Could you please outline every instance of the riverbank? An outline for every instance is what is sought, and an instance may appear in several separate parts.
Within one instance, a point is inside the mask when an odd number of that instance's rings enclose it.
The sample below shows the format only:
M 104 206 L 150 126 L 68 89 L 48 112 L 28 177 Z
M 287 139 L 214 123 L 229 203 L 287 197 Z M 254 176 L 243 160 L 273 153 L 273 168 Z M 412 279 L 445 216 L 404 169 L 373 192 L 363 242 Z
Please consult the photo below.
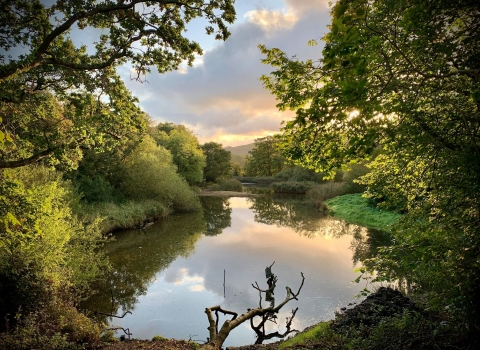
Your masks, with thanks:
M 369 228 L 383 230 L 389 230 L 390 227 L 399 221 L 402 215 L 401 214 L 387 211 L 383 211 L 378 208 L 369 205 L 367 198 L 362 197 L 362 194 L 358 193 L 356 194 L 350 194 L 339 196 L 326 200 L 325 202 L 328 207 L 329 214 L 344 220 L 350 223 Z
M 257 194 L 249 193 L 234 191 L 211 191 L 203 189 L 196 195 L 200 196 L 219 197 L 258 197 L 265 196 L 262 194 Z
M 256 350 L 265 349 L 269 350 L 286 349 L 350 349 L 354 350 L 373 349 L 385 349 L 387 343 L 390 349 L 425 349 L 436 348 L 441 349 L 450 346 L 462 346 L 461 341 L 451 336 L 447 328 L 440 321 L 439 316 L 429 313 L 421 308 L 410 299 L 399 292 L 390 288 L 381 287 L 369 296 L 359 304 L 352 303 L 338 311 L 334 320 L 319 323 L 309 327 L 289 339 L 268 344 L 228 347 L 229 350 Z M 138 349 L 161 350 L 165 349 L 182 350 L 198 349 L 198 344 L 184 340 L 163 339 L 161 340 L 128 340 L 105 345 L 100 349 L 111 350 L 125 350 Z

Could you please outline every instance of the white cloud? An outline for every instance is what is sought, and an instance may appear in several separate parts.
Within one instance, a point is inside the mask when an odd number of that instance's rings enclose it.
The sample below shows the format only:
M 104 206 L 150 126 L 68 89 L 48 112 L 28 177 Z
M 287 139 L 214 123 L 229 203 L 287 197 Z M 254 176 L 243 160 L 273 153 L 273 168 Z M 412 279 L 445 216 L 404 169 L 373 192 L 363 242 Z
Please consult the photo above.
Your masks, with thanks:
M 295 14 L 288 12 L 278 11 L 274 11 L 262 9 L 258 10 L 254 10 L 247 12 L 244 16 L 252 23 L 258 25 L 268 32 L 275 30 L 282 29 L 290 29 L 297 22 L 298 18 Z
M 274 68 L 261 64 L 262 56 L 257 46 L 262 43 L 269 47 L 278 47 L 290 56 L 297 55 L 298 59 L 317 58 L 321 55 L 321 45 L 309 47 L 306 41 L 323 36 L 329 21 L 329 10 L 325 5 L 326 1 L 312 0 L 283 2 L 280 9 L 267 10 L 260 7 L 262 0 L 251 0 L 249 9 L 246 22 L 234 24 L 231 28 L 232 36 L 225 42 L 220 42 L 195 61 L 193 67 L 182 66 L 180 71 L 158 74 L 154 68 L 144 84 L 130 80 L 130 72 L 126 69 L 120 71 L 127 85 L 139 99 L 141 106 L 155 121 L 179 123 L 184 124 L 195 132 L 201 142 L 216 141 L 226 146 L 251 143 L 256 138 L 279 132 L 282 120 L 288 120 L 293 116 L 293 112 L 279 112 L 276 107 L 277 101 L 262 85 L 259 79 L 262 74 L 269 74 Z

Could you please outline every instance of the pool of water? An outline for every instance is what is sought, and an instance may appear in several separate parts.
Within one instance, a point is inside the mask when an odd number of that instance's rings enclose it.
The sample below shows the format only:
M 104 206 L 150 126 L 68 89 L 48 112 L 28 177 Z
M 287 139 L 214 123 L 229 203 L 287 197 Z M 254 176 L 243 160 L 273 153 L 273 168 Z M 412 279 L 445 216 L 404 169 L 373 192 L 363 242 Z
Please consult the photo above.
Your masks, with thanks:
M 251 285 L 256 282 L 266 289 L 265 268 L 275 262 L 272 268 L 278 279 L 275 295 L 277 305 L 285 298 L 287 285 L 296 291 L 301 283 L 301 271 L 306 279 L 298 301 L 293 300 L 281 310 L 276 324 L 269 324 L 269 331 L 284 331 L 286 319 L 294 308 L 299 308 L 293 323 L 293 328 L 300 330 L 319 321 L 333 318 L 335 310 L 350 303 L 364 286 L 351 282 L 358 276 L 353 272 L 361 255 L 368 251 L 363 244 L 359 244 L 366 235 L 366 229 L 325 216 L 303 203 L 299 197 L 266 197 L 259 198 L 203 198 L 203 212 L 171 216 L 143 230 L 126 231 L 116 234 L 116 241 L 106 244 L 105 251 L 112 263 L 112 269 L 97 287 L 98 293 L 84 305 L 89 309 L 119 315 L 131 311 L 123 318 L 106 318 L 111 325 L 130 329 L 133 338 L 148 339 L 156 335 L 172 338 L 205 341 L 208 336 L 208 323 L 204 308 L 217 305 L 240 314 L 259 305 L 259 294 Z M 231 332 L 224 346 L 246 345 L 255 342 L 255 335 L 246 322 Z

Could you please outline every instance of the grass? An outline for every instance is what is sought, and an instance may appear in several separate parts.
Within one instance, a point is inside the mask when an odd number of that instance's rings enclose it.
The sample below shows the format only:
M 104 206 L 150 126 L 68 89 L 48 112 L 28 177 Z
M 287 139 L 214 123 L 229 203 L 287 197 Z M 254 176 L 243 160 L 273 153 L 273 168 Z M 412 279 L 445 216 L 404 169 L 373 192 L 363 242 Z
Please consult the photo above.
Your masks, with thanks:
M 338 331 L 334 330 L 330 327 L 332 322 L 321 322 L 308 331 L 300 333 L 293 337 L 279 344 L 278 349 L 324 349 L 376 350 L 383 350 L 387 348 L 392 349 L 431 349 L 464 348 L 462 338 L 454 335 L 448 327 L 443 326 L 435 319 L 421 313 L 404 311 L 404 313 L 389 317 L 385 317 L 378 325 L 372 326 L 362 325 Z
M 283 342 L 279 345 L 278 349 L 296 348 L 313 344 L 317 345 L 320 343 L 331 345 L 337 343 L 341 340 L 339 335 L 334 333 L 330 328 L 331 322 L 320 322 L 308 331 L 299 333 L 295 336 Z
M 371 206 L 366 198 L 363 198 L 361 194 L 348 194 L 330 199 L 325 202 L 328 206 L 330 213 L 350 223 L 355 224 L 369 228 L 384 230 L 388 230 L 390 226 L 398 222 L 402 214 L 385 211 L 379 209 Z
M 165 216 L 171 213 L 171 209 L 166 206 L 161 201 L 151 200 L 135 201 L 131 200 L 124 203 L 119 204 L 111 202 L 103 202 L 85 205 L 80 209 L 79 215 L 88 221 L 92 222 L 100 218 L 102 219 L 101 228 L 103 234 L 117 230 L 138 227 L 143 223 L 153 221 Z
M 332 182 L 327 182 L 316 186 L 307 191 L 306 196 L 308 200 L 318 207 L 322 203 L 327 200 L 345 194 L 345 188 L 344 183 Z

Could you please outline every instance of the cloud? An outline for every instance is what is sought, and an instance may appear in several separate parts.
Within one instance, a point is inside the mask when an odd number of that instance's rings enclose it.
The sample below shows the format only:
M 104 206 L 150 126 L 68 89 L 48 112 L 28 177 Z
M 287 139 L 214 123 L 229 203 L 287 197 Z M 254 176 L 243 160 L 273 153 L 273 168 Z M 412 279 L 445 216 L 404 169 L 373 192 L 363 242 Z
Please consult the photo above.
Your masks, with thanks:
M 328 9 L 323 1 L 287 1 L 282 9 L 263 9 L 252 6 L 252 10 L 245 12 L 247 21 L 233 25 L 231 29 L 232 35 L 226 42 L 220 42 L 198 59 L 192 68 L 182 64 L 179 71 L 163 74 L 153 73 L 147 76 L 147 82 L 142 84 L 130 80 L 130 73 L 126 67 L 119 71 L 127 85 L 139 99 L 141 106 L 155 121 L 181 123 L 192 129 L 202 142 L 214 141 L 233 146 L 250 143 L 256 138 L 279 132 L 282 120 L 287 120 L 294 116 L 292 112 L 279 112 L 276 107 L 277 101 L 262 85 L 259 79 L 263 74 L 268 74 L 274 69 L 261 63 L 262 56 L 258 48 L 258 44 L 264 44 L 268 47 L 278 47 L 290 55 L 296 55 L 299 59 L 318 58 L 321 53 L 321 46 L 309 47 L 306 41 L 323 36 L 329 21 Z
M 284 29 L 289 29 L 297 22 L 298 18 L 295 14 L 287 12 L 285 13 L 281 11 L 274 11 L 261 9 L 259 10 L 254 10 L 247 12 L 244 16 L 252 23 L 258 25 L 268 32 L 273 30 Z

